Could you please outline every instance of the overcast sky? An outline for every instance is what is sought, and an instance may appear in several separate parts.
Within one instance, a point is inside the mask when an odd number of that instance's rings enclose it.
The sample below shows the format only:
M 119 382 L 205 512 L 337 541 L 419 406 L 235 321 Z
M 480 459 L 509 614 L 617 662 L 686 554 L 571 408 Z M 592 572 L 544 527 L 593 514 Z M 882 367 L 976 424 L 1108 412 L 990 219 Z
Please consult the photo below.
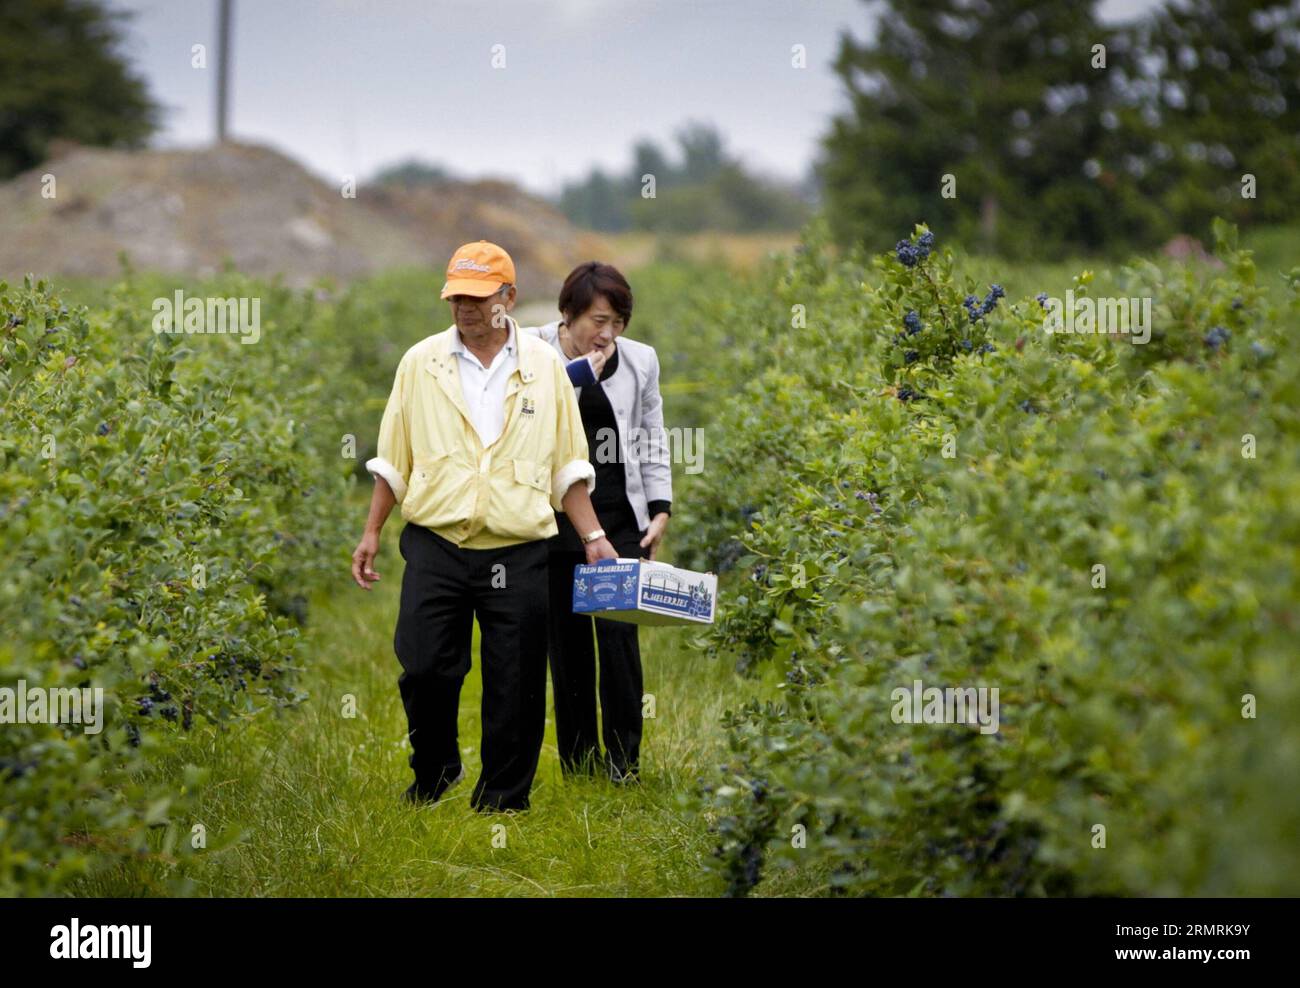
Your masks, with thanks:
M 674 131 L 688 119 L 713 123 L 725 134 L 728 148 L 758 171 L 793 179 L 805 175 L 831 116 L 844 107 L 839 80 L 831 69 L 841 31 L 868 38 L 875 8 L 859 0 L 495 0 L 473 3 L 438 0 L 235 0 L 230 131 L 234 138 L 273 145 L 332 182 L 351 174 L 364 180 L 378 168 L 412 156 L 443 164 L 459 174 L 510 178 L 537 192 L 554 194 L 563 180 L 583 177 L 594 163 L 616 171 L 629 165 L 632 141 L 644 135 L 669 148 Z M 125 50 L 166 112 L 158 146 L 197 146 L 213 135 L 216 0 L 111 0 L 111 6 L 133 12 Z M 1156 0 L 1106 0 L 1102 15 L 1116 19 L 1149 8 Z M 208 68 L 191 67 L 191 48 L 198 43 L 208 47 Z M 791 67 L 793 45 L 806 46 L 807 69 Z M 493 48 L 504 45 L 505 68 L 493 68 Z

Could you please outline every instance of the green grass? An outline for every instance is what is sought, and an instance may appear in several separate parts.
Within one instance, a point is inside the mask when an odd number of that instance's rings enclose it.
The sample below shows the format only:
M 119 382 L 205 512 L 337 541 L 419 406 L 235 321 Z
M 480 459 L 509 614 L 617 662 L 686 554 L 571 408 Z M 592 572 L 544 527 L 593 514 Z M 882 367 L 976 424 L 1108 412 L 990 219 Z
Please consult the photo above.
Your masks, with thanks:
M 726 660 L 711 660 L 689 645 L 690 629 L 641 629 L 646 690 L 656 695 L 657 717 L 644 725 L 642 786 L 624 788 L 602 780 L 565 781 L 559 772 L 549 694 L 547 735 L 528 813 L 478 815 L 467 801 L 478 770 L 481 682 L 476 658 L 462 691 L 460 733 L 467 778 L 431 807 L 412 808 L 397 798 L 411 778 L 392 638 L 403 564 L 395 543 L 402 521 L 395 514 L 388 524 L 377 568 L 383 578 L 369 594 L 353 585 L 341 562 L 339 590 L 313 601 L 301 684 L 311 697 L 294 710 L 260 715 L 223 733 L 208 729 L 194 732 L 184 750 L 154 768 L 165 777 L 179 779 L 185 762 L 208 767 L 210 774 L 195 820 L 177 820 L 186 836 L 195 822 L 205 825 L 211 847 L 170 864 L 161 855 L 85 879 L 72 892 L 80 896 L 170 895 L 167 879 L 183 872 L 191 895 L 210 896 L 713 896 L 723 885 L 701 867 L 713 847 L 707 827 L 686 812 L 683 800 L 704 767 L 717 763 L 725 743 L 719 717 L 751 695 L 771 693 L 773 684 L 741 679 Z M 799 893 L 808 877 L 778 876 L 767 893 Z M 344 694 L 356 696 L 356 718 L 341 716 Z M 238 831 L 238 840 L 219 850 L 215 834 Z

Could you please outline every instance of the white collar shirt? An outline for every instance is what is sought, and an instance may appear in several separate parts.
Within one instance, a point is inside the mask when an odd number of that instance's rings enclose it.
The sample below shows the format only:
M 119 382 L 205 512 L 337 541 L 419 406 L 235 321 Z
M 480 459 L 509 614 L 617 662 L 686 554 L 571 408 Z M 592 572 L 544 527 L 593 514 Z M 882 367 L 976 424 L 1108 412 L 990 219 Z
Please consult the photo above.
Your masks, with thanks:
M 518 354 L 514 320 L 509 320 L 509 333 L 507 341 L 496 354 L 489 367 L 484 367 L 477 356 L 465 347 L 458 328 L 454 330 L 451 352 L 457 355 L 459 375 L 464 399 L 470 413 L 471 421 L 485 449 L 500 437 L 504 427 L 506 386 L 510 376 L 518 366 Z

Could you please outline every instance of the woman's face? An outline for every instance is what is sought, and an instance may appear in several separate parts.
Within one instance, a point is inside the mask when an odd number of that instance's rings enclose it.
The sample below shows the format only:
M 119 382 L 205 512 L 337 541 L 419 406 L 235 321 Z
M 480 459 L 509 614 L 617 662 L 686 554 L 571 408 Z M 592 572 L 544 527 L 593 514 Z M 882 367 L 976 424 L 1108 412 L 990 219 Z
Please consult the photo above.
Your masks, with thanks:
M 569 338 L 580 354 L 585 354 L 595 349 L 605 349 L 624 330 L 624 320 L 610 305 L 607 299 L 602 295 L 596 295 L 590 307 L 583 313 L 575 318 L 567 320 Z

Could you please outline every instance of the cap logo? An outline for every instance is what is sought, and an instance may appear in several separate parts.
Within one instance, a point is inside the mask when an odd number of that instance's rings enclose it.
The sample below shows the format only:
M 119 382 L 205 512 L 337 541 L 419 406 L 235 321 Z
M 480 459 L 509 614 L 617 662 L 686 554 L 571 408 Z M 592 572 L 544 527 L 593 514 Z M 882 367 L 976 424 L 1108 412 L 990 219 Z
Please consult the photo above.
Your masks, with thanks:
M 481 265 L 468 258 L 461 258 L 456 263 L 452 269 L 456 271 L 467 269 L 485 273 L 491 273 L 491 268 L 486 265 Z

